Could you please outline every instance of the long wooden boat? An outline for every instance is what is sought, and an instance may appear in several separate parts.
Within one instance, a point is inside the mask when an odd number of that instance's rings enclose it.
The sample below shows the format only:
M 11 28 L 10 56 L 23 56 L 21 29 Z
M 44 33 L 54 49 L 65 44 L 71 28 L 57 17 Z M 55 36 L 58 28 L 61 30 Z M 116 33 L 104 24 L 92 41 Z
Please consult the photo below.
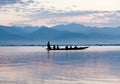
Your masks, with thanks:
M 54 49 L 53 48 L 49 49 L 47 47 L 47 50 L 83 50 L 88 48 L 90 47 L 79 47 L 77 48 L 66 48 L 68 49 L 64 48 L 62 48 L 56 49 L 58 48 Z
M 70 46 L 69 45 L 69 48 L 67 44 L 64 48 L 61 48 L 57 45 L 55 45 L 51 46 L 49 41 L 48 40 L 47 46 L 47 50 L 81 50 L 89 48 L 87 47 L 81 47 L 73 46 L 75 47 Z

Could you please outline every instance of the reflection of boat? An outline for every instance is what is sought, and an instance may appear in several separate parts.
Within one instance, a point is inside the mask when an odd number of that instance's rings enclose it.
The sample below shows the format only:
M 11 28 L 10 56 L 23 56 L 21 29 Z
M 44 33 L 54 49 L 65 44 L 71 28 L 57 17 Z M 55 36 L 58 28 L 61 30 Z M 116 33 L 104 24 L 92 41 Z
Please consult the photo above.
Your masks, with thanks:
M 49 41 L 48 40 L 47 49 L 48 50 L 81 50 L 89 48 L 87 47 L 81 47 L 73 46 L 75 47 L 70 46 L 70 48 L 67 44 L 65 47 L 66 48 L 61 48 L 57 45 L 58 46 L 55 45 L 51 46 Z

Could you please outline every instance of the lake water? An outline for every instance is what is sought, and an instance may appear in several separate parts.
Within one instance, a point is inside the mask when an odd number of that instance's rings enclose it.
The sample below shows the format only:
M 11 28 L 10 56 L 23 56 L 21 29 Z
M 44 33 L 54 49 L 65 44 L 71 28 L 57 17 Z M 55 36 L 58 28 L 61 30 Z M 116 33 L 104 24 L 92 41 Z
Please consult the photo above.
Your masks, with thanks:
M 44 47 L 0 47 L 0 84 L 120 84 L 120 46 L 91 46 L 91 47 L 85 50 L 69 51 L 53 51 L 47 52 L 46 48 Z

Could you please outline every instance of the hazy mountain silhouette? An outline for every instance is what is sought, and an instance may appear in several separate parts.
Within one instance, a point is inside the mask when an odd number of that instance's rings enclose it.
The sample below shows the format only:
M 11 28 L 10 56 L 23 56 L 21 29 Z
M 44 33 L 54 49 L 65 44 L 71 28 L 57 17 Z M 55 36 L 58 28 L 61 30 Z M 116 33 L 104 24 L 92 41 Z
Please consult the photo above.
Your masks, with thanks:
M 63 30 L 77 33 L 82 33 L 86 34 L 84 33 L 89 34 L 94 34 L 95 33 L 102 34 L 106 35 L 104 34 L 109 35 L 120 35 L 119 30 L 120 32 L 120 27 L 116 27 L 112 28 L 107 27 L 99 28 L 95 27 L 85 26 L 80 24 L 70 23 L 72 24 L 64 25 L 60 25 L 52 27 L 54 29 L 59 30 Z
M 52 28 L 42 27 L 40 29 L 36 31 L 29 34 L 30 38 L 32 37 L 32 39 L 38 39 L 51 40 L 55 40 L 64 39 L 68 39 L 80 37 L 85 37 L 86 35 L 78 33 L 75 33 L 67 31 L 61 31 L 63 30 L 60 31 Z
M 63 25 L 59 25 L 52 27 L 49 28 L 44 26 L 38 27 L 27 26 L 23 27 L 17 26 L 0 26 L 0 44 L 4 44 L 4 42 L 11 41 L 11 43 L 19 42 L 19 44 L 24 43 L 25 40 L 27 45 L 27 41 L 31 42 L 44 41 L 49 41 L 47 40 L 56 41 L 60 41 L 58 40 L 64 41 L 68 41 L 66 42 L 73 41 L 85 41 L 83 42 L 87 41 L 87 42 L 91 41 L 93 42 L 95 41 L 106 42 L 104 41 L 109 42 L 111 40 L 116 40 L 116 43 L 119 39 L 120 33 L 119 34 L 120 29 L 119 27 L 115 28 L 99 28 L 86 26 L 78 24 L 71 23 L 73 24 Z
M 41 27 L 37 27 L 36 25 L 36 27 L 30 26 L 22 26 L 24 27 L 18 26 L 12 26 L 12 28 L 15 28 L 20 30 L 24 32 L 25 33 L 31 33 L 42 27 L 41 25 Z
M 71 24 L 65 25 L 59 25 L 52 27 L 53 29 L 60 30 L 68 31 L 72 32 L 85 33 L 90 30 L 90 27 L 85 26 L 83 25 L 72 23 Z

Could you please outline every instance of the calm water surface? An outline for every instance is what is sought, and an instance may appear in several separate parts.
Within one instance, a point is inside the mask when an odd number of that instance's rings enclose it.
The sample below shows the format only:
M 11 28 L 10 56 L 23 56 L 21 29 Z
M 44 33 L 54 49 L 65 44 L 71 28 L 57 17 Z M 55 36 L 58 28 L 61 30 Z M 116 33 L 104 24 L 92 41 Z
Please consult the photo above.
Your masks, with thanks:
M 120 46 L 96 46 L 92 47 L 91 45 L 91 47 L 85 50 L 71 51 L 54 51 L 46 52 L 48 51 L 44 48 L 46 47 L 0 47 L 0 84 L 120 84 Z

